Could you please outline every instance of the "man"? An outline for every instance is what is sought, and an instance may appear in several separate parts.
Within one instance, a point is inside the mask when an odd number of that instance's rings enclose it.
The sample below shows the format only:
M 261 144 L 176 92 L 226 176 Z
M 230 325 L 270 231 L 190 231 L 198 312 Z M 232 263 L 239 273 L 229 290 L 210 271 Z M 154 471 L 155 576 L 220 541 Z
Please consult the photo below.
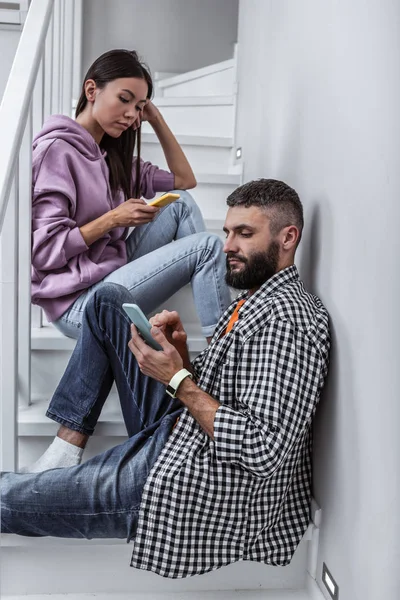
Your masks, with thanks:
M 170 577 L 182 577 L 202 573 L 242 559 L 262 561 L 276 565 L 288 564 L 309 523 L 311 467 L 310 449 L 311 423 L 327 371 L 329 346 L 328 314 L 318 298 L 306 292 L 293 261 L 303 226 L 302 206 L 296 192 L 281 181 L 263 179 L 245 184 L 229 195 L 225 225 L 227 265 L 227 284 L 244 291 L 221 317 L 210 345 L 190 365 L 186 343 L 186 335 L 177 313 L 164 311 L 153 319 L 152 335 L 164 350 L 154 351 L 140 338 L 133 325 L 128 349 L 129 322 L 120 305 L 133 299 L 121 286 L 105 286 L 88 304 L 81 336 L 48 411 L 71 435 L 64 443 L 82 447 L 92 431 L 114 378 L 117 385 L 130 440 L 81 465 L 34 474 L 4 474 L 2 481 L 2 531 L 31 535 L 53 535 L 63 537 L 124 537 L 135 540 L 131 565 Z

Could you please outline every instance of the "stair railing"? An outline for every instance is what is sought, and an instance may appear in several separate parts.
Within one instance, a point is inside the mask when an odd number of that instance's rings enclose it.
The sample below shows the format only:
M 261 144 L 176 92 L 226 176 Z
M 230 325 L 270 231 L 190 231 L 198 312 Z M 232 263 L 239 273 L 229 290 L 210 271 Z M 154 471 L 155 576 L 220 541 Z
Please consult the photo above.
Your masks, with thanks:
M 31 306 L 30 285 L 31 253 L 31 151 L 33 134 L 40 129 L 45 118 L 53 113 L 71 114 L 72 98 L 78 91 L 73 87 L 77 79 L 74 75 L 80 72 L 80 63 L 82 0 L 32 0 L 22 32 L 0 108 L 0 131 L 2 142 L 0 146 L 0 396 L 0 457 L 2 470 L 15 470 L 17 466 L 17 413 L 19 404 L 30 405 Z M 34 326 L 41 326 L 41 311 L 33 313 Z

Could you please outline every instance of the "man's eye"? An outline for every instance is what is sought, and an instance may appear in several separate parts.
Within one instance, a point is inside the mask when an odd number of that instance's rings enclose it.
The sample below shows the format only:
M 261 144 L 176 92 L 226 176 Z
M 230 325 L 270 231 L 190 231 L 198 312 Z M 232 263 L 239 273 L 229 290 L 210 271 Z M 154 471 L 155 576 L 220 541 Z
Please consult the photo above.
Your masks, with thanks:
M 120 102 L 127 103 L 130 101 L 125 98 L 121 96 L 118 98 L 122 101 Z
M 254 234 L 250 233 L 241 232 L 241 237 L 248 238 L 249 238 Z

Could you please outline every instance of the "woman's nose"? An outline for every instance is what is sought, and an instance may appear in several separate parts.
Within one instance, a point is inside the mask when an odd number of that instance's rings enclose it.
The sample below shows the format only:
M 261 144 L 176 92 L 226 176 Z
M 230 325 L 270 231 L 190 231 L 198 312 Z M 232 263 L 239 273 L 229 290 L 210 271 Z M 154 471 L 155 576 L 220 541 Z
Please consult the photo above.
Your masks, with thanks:
M 125 117 L 128 118 L 135 120 L 138 115 L 139 111 L 134 107 L 128 107 L 125 112 Z

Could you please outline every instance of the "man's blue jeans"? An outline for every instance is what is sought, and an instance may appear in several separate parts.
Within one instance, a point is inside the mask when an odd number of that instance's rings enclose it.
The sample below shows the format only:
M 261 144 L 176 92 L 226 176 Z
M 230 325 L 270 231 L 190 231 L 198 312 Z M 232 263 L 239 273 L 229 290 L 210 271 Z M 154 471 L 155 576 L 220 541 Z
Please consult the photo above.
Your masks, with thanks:
M 48 410 L 48 416 L 72 429 L 89 434 L 93 432 L 103 405 L 115 379 L 129 439 L 124 443 L 93 458 L 82 465 L 63 469 L 54 469 L 36 474 L 3 473 L 1 477 L 1 532 L 31 536 L 47 536 L 83 538 L 125 538 L 129 541 L 135 534 L 143 487 L 151 469 L 164 446 L 182 408 L 181 403 L 166 394 L 164 385 L 143 375 L 128 347 L 130 336 L 130 322 L 122 307 L 122 302 L 132 302 L 132 297 L 126 289 L 116 284 L 105 284 L 89 299 L 84 313 L 81 334 L 64 375 L 53 397 Z

